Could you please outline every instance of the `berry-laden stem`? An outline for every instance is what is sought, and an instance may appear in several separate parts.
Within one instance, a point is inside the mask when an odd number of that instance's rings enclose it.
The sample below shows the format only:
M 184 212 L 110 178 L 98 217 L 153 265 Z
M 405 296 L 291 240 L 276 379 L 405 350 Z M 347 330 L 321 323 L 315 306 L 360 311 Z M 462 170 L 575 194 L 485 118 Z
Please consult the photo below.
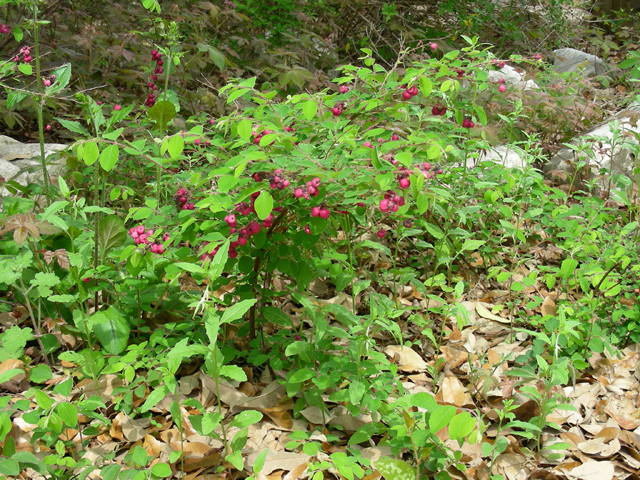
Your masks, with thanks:
M 47 203 L 47 207 L 51 203 L 48 173 L 47 174 L 44 143 L 43 109 L 44 98 L 42 96 L 41 68 L 40 64 L 38 26 L 38 10 L 37 1 L 33 1 L 33 8 L 34 30 L 34 43 L 36 67 L 36 80 L 38 96 L 36 103 L 37 107 L 39 137 L 41 160 L 41 165 L 43 173 L 43 188 Z
M 261 267 L 263 254 L 266 250 L 262 247 L 255 259 L 253 271 L 255 275 L 256 279 L 252 287 L 255 297 L 258 298 L 257 283 L 257 278 Z M 250 326 L 249 337 L 249 341 L 256 339 L 256 335 L 255 322 L 257 306 L 259 302 L 257 302 L 249 309 L 249 328 Z M 279 216 L 274 220 L 272 225 L 268 230 L 266 236 L 269 237 L 287 213 L 287 209 L 283 209 Z

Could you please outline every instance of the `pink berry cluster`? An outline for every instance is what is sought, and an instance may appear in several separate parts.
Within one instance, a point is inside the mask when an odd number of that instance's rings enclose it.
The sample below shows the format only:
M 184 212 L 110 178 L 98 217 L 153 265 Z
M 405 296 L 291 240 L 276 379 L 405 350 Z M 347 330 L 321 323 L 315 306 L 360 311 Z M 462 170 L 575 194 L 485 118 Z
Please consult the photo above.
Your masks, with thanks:
M 436 174 L 442 174 L 443 170 L 441 169 L 435 170 L 429 162 L 423 162 L 421 166 L 419 168 L 425 178 L 430 179 L 431 179 L 435 178 Z
M 253 179 L 257 182 L 261 182 L 266 179 L 269 183 L 270 187 L 274 189 L 283 190 L 289 187 L 290 181 L 284 177 L 284 172 L 278 168 L 271 174 L 264 172 L 257 172 L 253 174 Z
M 343 103 L 336 103 L 332 109 L 332 115 L 335 116 L 339 116 L 341 115 L 344 108 L 345 108 L 345 104 Z
M 296 131 L 295 122 L 296 121 L 292 121 L 290 125 L 283 128 L 287 132 L 292 132 Z
M 25 63 L 30 63 L 33 59 L 30 53 L 30 48 L 29 46 L 25 46 L 20 49 L 19 54 L 14 57 L 13 59 L 15 63 L 19 63 L 20 61 L 20 55 L 22 55 L 22 61 Z
M 299 187 L 294 189 L 294 197 L 299 199 L 303 197 L 306 201 L 311 197 L 316 197 L 319 193 L 319 188 L 321 181 L 319 177 L 316 177 L 311 180 L 306 182 L 306 185 L 303 187 Z
M 350 89 L 349 88 L 347 85 L 341 85 L 339 88 L 339 92 L 342 94 L 348 93 Z
M 152 77 L 152 81 L 149 81 L 147 85 L 151 91 L 148 96 L 145 102 L 145 106 L 152 107 L 156 102 L 154 91 L 158 90 L 157 89 L 157 85 L 153 82 L 157 81 L 159 75 L 163 73 L 163 61 L 158 51 L 154 49 L 151 53 L 152 62 L 153 61 L 157 62 Z
M 447 111 L 447 107 L 442 105 L 441 103 L 438 104 L 432 107 L 432 115 L 437 116 L 443 116 L 445 115 Z
M 400 87 L 405 89 L 405 90 L 402 94 L 402 98 L 405 100 L 410 100 L 414 95 L 415 97 L 418 93 L 418 89 L 415 85 L 408 88 L 407 85 L 403 85 Z
M 9 28 L 8 26 L 1 23 L 0 24 L 0 34 L 4 34 L 9 33 Z
M 465 71 L 464 69 L 458 69 L 454 71 L 457 73 L 457 77 L 460 78 L 464 76 L 466 72 Z
M 194 210 L 195 208 L 194 203 L 188 202 L 190 195 L 188 191 L 184 188 L 180 188 L 174 196 L 174 200 L 179 211 L 180 210 Z
M 492 64 L 499 69 L 501 69 L 505 67 L 505 63 L 504 61 L 494 60 L 493 59 Z
M 255 211 L 255 199 L 259 196 L 260 192 L 254 192 L 251 196 L 251 205 L 245 202 L 241 202 L 235 205 L 235 213 L 230 213 L 225 216 L 224 219 L 228 226 L 230 235 L 237 235 L 236 239 L 230 243 L 229 254 L 230 259 L 238 256 L 237 248 L 248 244 L 249 237 L 256 235 L 264 228 L 270 228 L 275 220 L 274 214 L 270 213 L 261 223 L 255 220 L 250 220 L 246 226 L 239 228 L 238 218 L 236 213 L 244 217 L 256 212 Z M 200 259 L 205 261 L 214 257 L 218 250 L 216 247 L 212 252 L 203 254 Z M 277 207 L 272 210 L 277 213 L 283 211 L 282 207 Z
M 402 189 L 406 189 L 410 187 L 410 183 L 409 174 L 405 171 L 404 171 L 398 175 L 397 180 L 398 178 L 399 187 Z M 401 170 L 405 170 L 404 168 Z
M 312 207 L 311 212 L 311 216 L 314 217 L 319 217 L 325 220 L 329 218 L 331 214 L 331 210 L 326 207 L 324 203 L 320 206 Z
M 464 118 L 462 123 L 462 127 L 465 128 L 472 128 L 476 125 L 475 124 L 472 120 L 468 118 Z
M 396 194 L 396 192 L 392 190 L 386 192 L 383 199 L 379 202 L 379 207 L 382 212 L 389 212 L 393 213 L 397 212 L 399 208 L 405 204 L 404 198 Z
M 150 229 L 146 230 L 143 224 L 129 229 L 129 236 L 134 239 L 135 244 L 149 246 L 150 252 L 158 254 L 164 254 L 164 245 L 157 239 L 153 240 L 154 230 Z M 163 236 L 163 241 L 165 242 L 169 240 L 169 234 L 166 232 Z
M 55 82 L 56 78 L 56 76 L 52 74 L 48 77 L 43 78 L 42 82 L 45 87 L 49 87 Z

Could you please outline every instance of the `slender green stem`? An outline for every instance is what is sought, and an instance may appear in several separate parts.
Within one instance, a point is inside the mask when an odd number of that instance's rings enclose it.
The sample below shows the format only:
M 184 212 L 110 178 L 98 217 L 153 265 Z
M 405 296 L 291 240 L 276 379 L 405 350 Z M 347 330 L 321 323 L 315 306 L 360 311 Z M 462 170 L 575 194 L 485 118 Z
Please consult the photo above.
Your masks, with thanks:
M 47 173 L 44 143 L 43 106 L 44 98 L 42 95 L 42 90 L 41 71 L 39 49 L 38 9 L 37 5 L 38 1 L 33 1 L 33 8 L 34 34 L 34 43 L 36 67 L 36 82 L 38 95 L 36 101 L 38 121 L 39 138 L 41 159 L 41 164 L 43 175 L 43 185 L 44 193 L 46 198 L 47 206 L 51 204 L 48 171 Z

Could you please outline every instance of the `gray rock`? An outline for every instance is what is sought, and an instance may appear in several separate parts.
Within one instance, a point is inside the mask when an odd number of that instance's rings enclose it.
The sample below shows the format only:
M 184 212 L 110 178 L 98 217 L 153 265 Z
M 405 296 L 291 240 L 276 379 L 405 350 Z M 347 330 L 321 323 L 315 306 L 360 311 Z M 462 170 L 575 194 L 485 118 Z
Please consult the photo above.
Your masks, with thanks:
M 614 176 L 620 174 L 628 177 L 630 181 L 636 181 L 634 170 L 636 166 L 636 158 L 640 150 L 640 105 L 636 103 L 609 120 L 571 142 L 568 147 L 561 150 L 548 162 L 544 168 L 545 176 L 561 183 L 573 183 L 578 186 L 583 186 L 585 180 L 596 180 L 597 185 L 601 188 L 608 189 Z M 576 171 L 580 163 L 583 164 L 580 171 Z
M 22 143 L 4 135 L 0 135 L 0 165 L 4 165 L 8 164 L 15 168 L 10 171 L 15 172 L 12 176 L 13 177 L 20 173 L 17 178 L 13 178 L 23 185 L 30 183 L 42 182 L 43 178 L 42 170 L 40 162 L 40 145 L 36 143 Z M 61 144 L 45 144 L 44 147 L 48 174 L 53 181 L 57 180 L 58 175 L 63 175 L 66 169 L 66 163 L 64 159 L 59 158 L 58 152 L 67 148 L 67 145 Z M 3 175 L 7 181 L 12 178 Z
M 594 55 L 590 54 L 571 48 L 564 48 L 553 51 L 552 57 L 554 60 L 554 68 L 558 73 L 571 72 L 576 72 L 588 77 L 593 77 L 603 75 L 607 75 L 612 78 L 611 68 L 602 60 Z

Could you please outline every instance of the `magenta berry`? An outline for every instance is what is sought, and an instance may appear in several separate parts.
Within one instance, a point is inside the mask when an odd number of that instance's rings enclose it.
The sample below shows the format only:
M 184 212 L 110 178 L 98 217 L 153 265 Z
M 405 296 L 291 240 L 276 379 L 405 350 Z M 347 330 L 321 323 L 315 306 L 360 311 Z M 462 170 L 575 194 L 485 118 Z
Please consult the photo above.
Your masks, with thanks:
M 311 216 L 314 217 L 318 217 L 320 214 L 320 207 L 316 207 L 318 206 L 311 208 Z
M 410 184 L 410 182 L 409 178 L 402 178 L 401 180 L 400 178 L 399 184 L 400 188 L 405 189 L 409 188 Z
M 363 145 L 363 146 L 367 148 L 371 148 L 372 146 L 371 142 L 367 141 L 365 141 Z
M 506 87 L 503 83 L 502 85 L 499 85 L 498 90 L 500 93 L 504 93 L 506 91 Z
M 437 44 L 435 43 L 431 43 L 430 46 L 430 48 L 432 51 L 437 49 Z
M 412 228 L 414 223 L 412 220 L 407 219 L 403 221 L 403 226 L 406 228 Z
M 319 211 L 319 215 L 322 219 L 326 219 L 325 220 L 329 218 L 330 214 L 331 213 L 329 209 L 325 208 L 321 208 Z
M 311 234 L 311 231 L 309 225 L 305 225 L 305 226 L 304 230 L 306 234 Z
M 340 106 L 334 106 L 332 109 L 332 115 L 335 116 L 340 116 L 342 112 L 342 107 Z
M 83 280 L 84 283 L 89 283 L 91 281 L 91 277 L 84 277 Z
M 399 140 L 399 136 L 397 134 L 393 134 L 391 138 L 392 141 L 396 141 Z
M 51 131 L 52 128 L 51 125 L 46 125 L 45 129 L 47 132 Z
M 380 239 L 384 238 L 386 234 L 386 231 L 382 228 L 380 228 L 376 234 Z
M 114 104 L 113 110 L 118 111 L 119 111 L 123 108 L 118 104 L 116 104 L 115 106 Z
M 412 97 L 411 93 L 407 90 L 405 90 L 402 94 L 402 98 L 405 100 L 410 100 Z

